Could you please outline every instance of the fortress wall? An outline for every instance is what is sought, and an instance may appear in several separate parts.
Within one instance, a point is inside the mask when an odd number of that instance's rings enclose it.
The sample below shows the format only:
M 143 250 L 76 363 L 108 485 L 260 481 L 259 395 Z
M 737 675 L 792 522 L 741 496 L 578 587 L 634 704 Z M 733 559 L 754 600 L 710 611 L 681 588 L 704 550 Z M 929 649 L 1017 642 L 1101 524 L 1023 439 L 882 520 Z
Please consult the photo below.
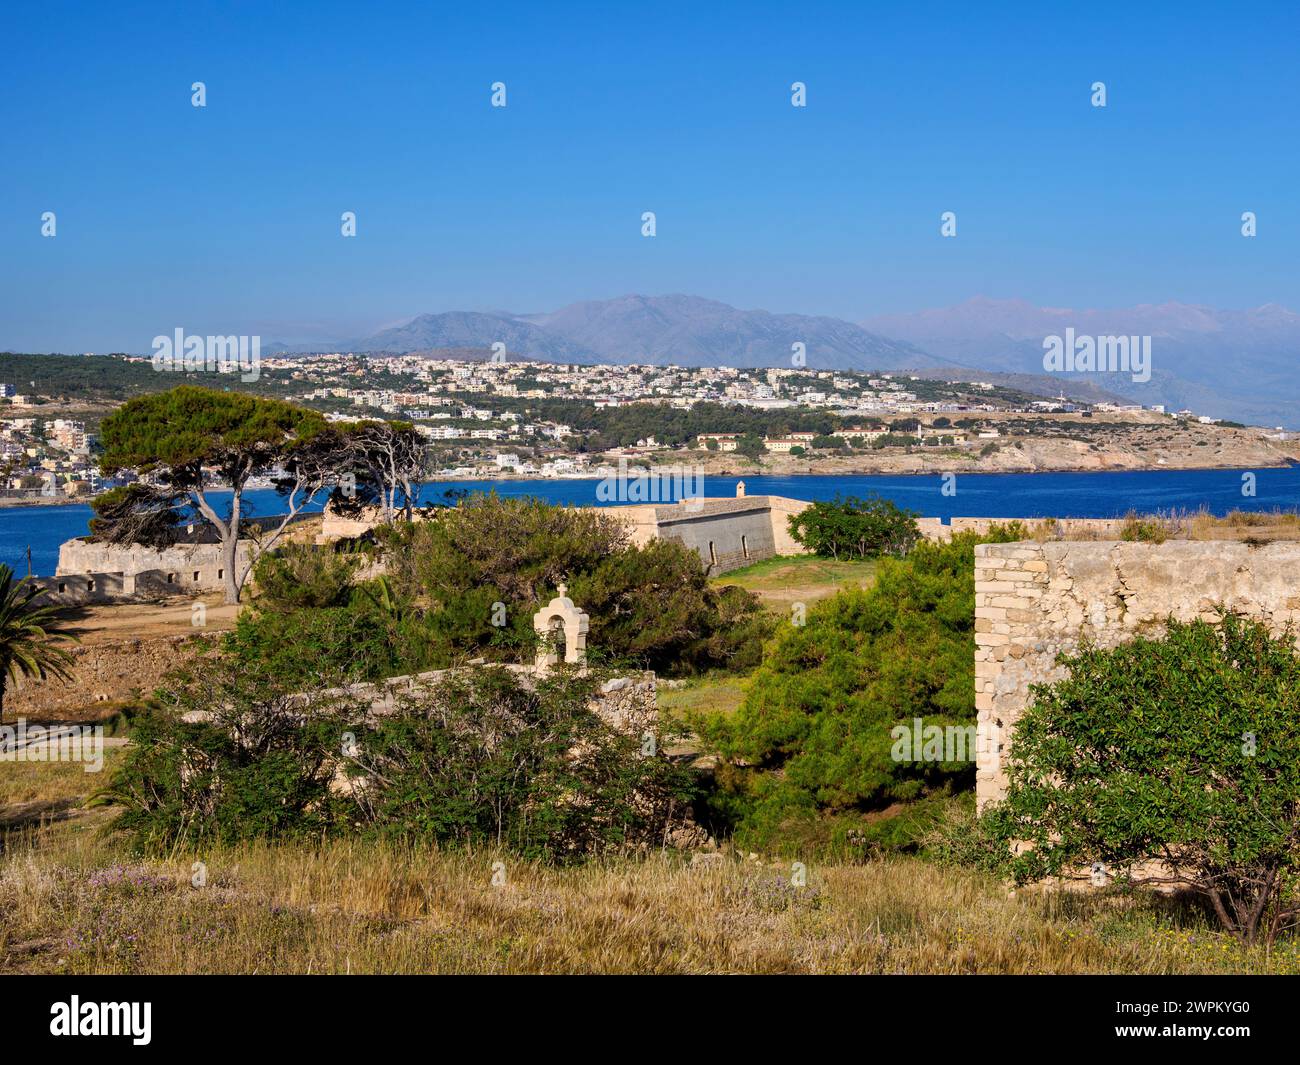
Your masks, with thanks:
M 765 498 L 770 502 L 770 511 L 773 530 L 773 541 L 776 555 L 796 555 L 806 553 L 806 549 L 790 535 L 788 521 L 789 517 L 800 513 L 810 505 L 807 501 L 781 497 L 770 496 Z
M 44 597 L 40 605 L 57 605 L 64 606 L 90 604 L 103 604 L 133 597 L 135 593 L 135 578 L 119 572 L 88 572 L 49 578 L 34 578 L 32 584 L 44 590 Z
M 36 583 L 44 588 L 47 601 L 60 605 L 103 604 L 132 598 L 153 599 L 221 590 L 224 583 L 224 564 L 219 544 L 179 544 L 161 549 L 132 545 L 99 544 L 75 539 L 62 543 L 55 577 L 37 579 Z M 246 541 L 238 545 L 237 564 L 242 567 L 248 564 L 250 546 Z
M 699 554 L 711 577 L 777 555 L 772 515 L 765 501 L 756 498 L 750 506 L 711 512 L 706 508 L 695 508 L 690 503 L 675 505 L 672 516 L 665 516 L 661 507 L 658 523 L 658 536 L 663 539 L 679 541 Z
M 221 587 L 216 571 L 224 567 L 219 544 L 176 544 L 165 548 L 157 549 L 135 544 L 123 545 L 95 543 L 74 538 L 61 544 L 56 577 L 102 572 L 117 572 L 128 576 L 149 573 L 175 574 L 179 583 L 182 579 L 192 582 L 212 582 L 212 587 Z M 237 558 L 240 565 L 247 564 L 250 548 L 248 541 L 242 541 L 238 546 Z M 194 571 L 199 571 L 199 578 L 194 577 Z
M 697 553 L 712 576 L 778 555 L 803 554 L 805 549 L 789 534 L 788 518 L 810 505 L 805 501 L 773 496 L 740 496 L 689 499 L 673 504 L 647 504 L 594 508 L 597 512 L 617 518 L 628 526 L 633 544 L 642 545 L 656 539 L 675 539 Z
M 975 531 L 982 534 L 987 533 L 996 525 L 1005 525 L 1018 520 L 1032 532 L 1044 534 L 1047 539 L 1067 537 L 1078 537 L 1084 539 L 1118 539 L 1126 519 L 1038 518 L 999 518 L 953 517 L 950 522 L 949 533 L 968 531 Z
M 603 685 L 592 706 L 607 722 L 619 730 L 639 734 L 646 728 L 653 729 L 658 719 L 656 698 L 657 678 L 653 671 L 644 671 L 632 675 L 611 679 Z M 374 682 L 360 682 L 341 689 L 332 689 L 317 693 L 310 698 L 334 699 L 364 704 L 373 719 L 394 713 L 405 699 L 418 698 L 423 693 L 462 671 L 454 668 L 393 677 Z M 500 666 L 519 677 L 525 685 L 531 686 L 537 676 L 533 665 L 505 663 Z M 308 696 L 295 696 L 296 701 L 309 702 Z
M 1084 637 L 1101 647 L 1111 647 L 1140 635 L 1158 635 L 1169 615 L 1181 621 L 1214 618 L 1217 604 L 1264 621 L 1276 633 L 1292 622 L 1300 623 L 1300 543 L 1275 543 L 1259 546 L 1230 542 L 1168 541 L 1160 545 L 1112 541 L 988 544 L 975 547 L 975 696 L 982 746 L 977 766 L 977 801 L 981 806 L 1004 795 L 1006 784 L 1004 766 L 1010 731 L 1028 702 L 1030 684 L 1060 680 L 1066 672 L 1056 664 L 1059 655 L 1076 650 Z
M 632 545 L 642 546 L 657 538 L 658 523 L 655 513 L 661 509 L 659 505 L 648 504 L 623 506 L 607 508 L 594 508 L 619 520 L 627 526 Z
M 916 524 L 923 539 L 939 542 L 946 542 L 951 539 L 952 528 L 948 525 L 944 524 L 940 518 L 916 518 Z

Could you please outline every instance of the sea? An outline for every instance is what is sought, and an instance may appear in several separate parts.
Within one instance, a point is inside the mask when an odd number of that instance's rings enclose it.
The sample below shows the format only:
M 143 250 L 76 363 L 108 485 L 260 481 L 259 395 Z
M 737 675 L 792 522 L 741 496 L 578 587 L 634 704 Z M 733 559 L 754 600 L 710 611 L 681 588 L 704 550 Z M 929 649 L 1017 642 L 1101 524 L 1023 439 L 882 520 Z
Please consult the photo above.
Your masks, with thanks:
M 702 493 L 708 497 L 734 497 L 738 480 L 745 480 L 747 495 L 777 495 L 806 500 L 829 500 L 839 496 L 881 496 L 924 516 L 948 519 L 954 516 L 1007 518 L 1074 517 L 1119 517 L 1131 511 L 1144 514 L 1205 509 L 1219 516 L 1233 510 L 1300 509 L 1300 466 L 1251 470 L 1163 470 L 1043 473 L 961 474 L 947 481 L 943 475 L 879 475 L 706 477 Z M 38 577 L 54 574 L 61 542 L 88 534 L 89 504 L 0 507 L 0 560 L 21 576 L 29 572 Z M 630 500 L 610 498 L 609 483 L 594 479 L 502 480 L 429 482 L 423 489 L 421 503 L 445 501 L 450 493 L 495 492 L 501 496 L 533 496 L 554 504 L 588 506 L 616 505 Z M 280 498 L 272 488 L 246 492 L 246 515 L 267 516 L 283 512 Z M 673 502 L 675 488 L 694 491 L 698 485 L 688 477 L 681 483 L 665 478 L 661 498 L 650 501 Z M 219 504 L 228 499 L 228 493 L 213 492 L 210 497 Z

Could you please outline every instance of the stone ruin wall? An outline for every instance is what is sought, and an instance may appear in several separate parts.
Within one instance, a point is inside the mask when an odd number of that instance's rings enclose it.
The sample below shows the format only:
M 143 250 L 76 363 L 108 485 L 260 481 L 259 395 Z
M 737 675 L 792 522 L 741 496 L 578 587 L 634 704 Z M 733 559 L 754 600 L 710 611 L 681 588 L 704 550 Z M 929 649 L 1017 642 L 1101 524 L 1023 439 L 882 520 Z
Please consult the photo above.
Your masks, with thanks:
M 71 682 L 49 677 L 37 682 L 24 677 L 7 689 L 4 704 L 6 718 L 13 716 L 44 720 L 55 718 L 80 719 L 93 716 L 97 704 L 130 699 L 136 691 L 148 697 L 160 684 L 165 674 L 183 662 L 191 645 L 198 637 L 192 633 L 173 636 L 159 636 L 66 647 L 73 658 Z
M 616 731 L 639 735 L 645 730 L 655 730 L 659 721 L 656 698 L 657 678 L 653 672 L 646 671 L 604 681 L 592 708 Z M 445 679 L 460 671 L 452 668 L 390 678 L 374 682 L 362 682 L 340 689 L 333 689 L 313 694 L 313 698 L 346 700 L 366 705 L 371 717 L 381 717 L 394 713 L 404 700 L 419 697 L 422 692 L 435 688 Z M 531 684 L 537 675 L 536 667 L 504 662 L 497 665 L 516 675 L 526 684 Z
M 45 601 L 57 605 L 90 605 L 135 600 L 154 600 L 180 595 L 190 596 L 223 589 L 224 583 L 224 564 L 219 544 L 177 544 L 160 550 L 137 545 L 98 544 L 75 538 L 61 544 L 58 564 L 54 577 L 36 578 L 35 583 L 44 589 Z M 237 547 L 237 566 L 247 566 L 251 544 L 244 540 Z
M 1160 545 L 1126 542 L 1026 542 L 978 545 L 975 549 L 975 696 L 981 748 L 977 762 L 977 802 L 981 806 L 1002 796 L 1007 788 L 1004 767 L 1010 731 L 1028 702 L 1030 684 L 1061 679 L 1066 671 L 1056 665 L 1057 656 L 1076 650 L 1085 637 L 1099 647 L 1112 647 L 1140 635 L 1159 635 L 1169 615 L 1180 621 L 1215 618 L 1217 604 L 1264 621 L 1274 633 L 1293 623 L 1300 629 L 1300 543 L 1275 543 L 1259 546 L 1233 542 L 1168 541 Z

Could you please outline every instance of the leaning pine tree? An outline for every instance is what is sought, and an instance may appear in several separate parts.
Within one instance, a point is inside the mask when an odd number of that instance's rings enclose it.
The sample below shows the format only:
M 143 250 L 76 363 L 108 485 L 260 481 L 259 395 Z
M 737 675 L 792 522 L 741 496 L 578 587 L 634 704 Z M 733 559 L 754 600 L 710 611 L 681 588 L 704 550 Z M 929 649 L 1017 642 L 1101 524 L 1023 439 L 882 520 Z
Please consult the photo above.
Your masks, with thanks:
M 364 500 L 382 500 L 386 520 L 401 501 L 409 516 L 424 458 L 417 435 L 410 424 L 369 421 L 343 426 L 331 425 L 321 414 L 283 401 L 186 385 L 131 399 L 102 423 L 102 471 L 107 477 L 127 472 L 143 479 L 97 498 L 90 532 L 99 540 L 161 546 L 173 541 L 182 506 L 188 506 L 214 529 L 220 541 L 225 599 L 236 604 L 256 556 L 272 549 L 295 518 L 330 486 L 346 481 L 349 491 Z M 248 561 L 239 564 L 239 540 L 247 531 L 246 488 L 256 476 L 272 476 L 285 512 L 262 533 Z M 230 492 L 229 503 L 220 505 L 211 497 L 214 489 Z

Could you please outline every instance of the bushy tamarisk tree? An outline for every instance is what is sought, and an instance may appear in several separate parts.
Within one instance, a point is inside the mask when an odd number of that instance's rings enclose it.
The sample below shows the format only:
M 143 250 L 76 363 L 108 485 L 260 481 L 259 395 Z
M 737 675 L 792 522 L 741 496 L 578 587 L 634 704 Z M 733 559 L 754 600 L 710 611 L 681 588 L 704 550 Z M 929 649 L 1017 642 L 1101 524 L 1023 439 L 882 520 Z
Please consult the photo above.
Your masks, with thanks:
M 1022 883 L 1101 862 L 1124 883 L 1182 886 L 1206 898 L 1223 927 L 1247 943 L 1273 940 L 1300 921 L 1300 661 L 1292 632 L 1275 637 L 1261 623 L 1225 613 L 1219 624 L 1170 622 L 1163 639 L 1142 638 L 1110 650 L 1086 649 L 1060 660 L 1070 675 L 1056 684 L 1035 686 L 1028 709 L 1017 723 L 1011 740 L 1008 795 L 987 811 L 982 823 L 996 841 L 1027 843 L 1011 861 L 1012 872 Z

